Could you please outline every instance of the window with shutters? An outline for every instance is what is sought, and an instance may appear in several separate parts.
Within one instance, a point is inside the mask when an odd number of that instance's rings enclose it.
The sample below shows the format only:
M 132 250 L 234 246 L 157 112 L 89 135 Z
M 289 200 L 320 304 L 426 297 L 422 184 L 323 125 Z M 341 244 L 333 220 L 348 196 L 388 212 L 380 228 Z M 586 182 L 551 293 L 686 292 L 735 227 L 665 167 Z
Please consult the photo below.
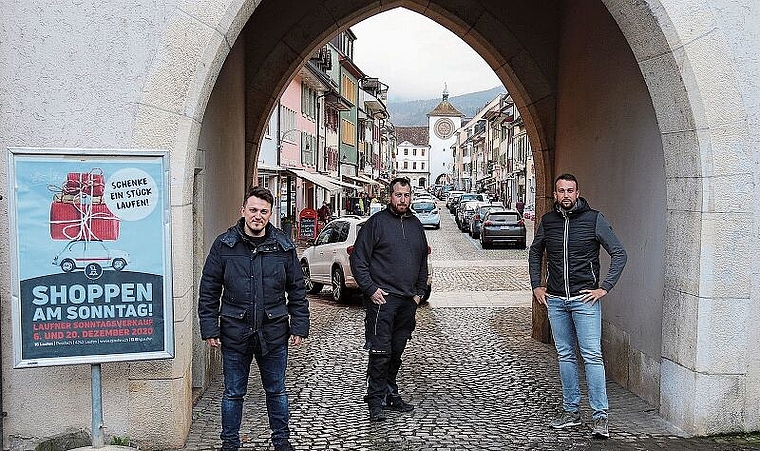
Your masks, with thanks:
M 341 78 L 341 94 L 348 100 L 353 104 L 356 105 L 356 83 L 348 76 L 342 73 Z
M 348 145 L 355 145 L 356 141 L 356 129 L 355 125 L 350 121 L 346 119 L 341 118 L 341 142 Z

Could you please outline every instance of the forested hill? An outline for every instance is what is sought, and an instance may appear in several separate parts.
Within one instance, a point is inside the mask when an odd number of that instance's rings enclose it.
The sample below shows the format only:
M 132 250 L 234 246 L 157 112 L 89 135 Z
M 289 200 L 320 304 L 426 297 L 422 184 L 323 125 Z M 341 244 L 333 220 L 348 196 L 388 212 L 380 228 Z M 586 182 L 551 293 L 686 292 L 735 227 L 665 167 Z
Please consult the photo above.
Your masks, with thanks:
M 428 118 L 426 114 L 434 109 L 440 103 L 441 97 L 433 99 L 396 102 L 389 102 L 387 106 L 390 114 L 390 119 L 393 124 L 397 126 L 428 126 Z M 448 101 L 466 116 L 464 117 L 472 117 L 489 102 L 495 98 L 499 93 L 507 92 L 503 86 L 499 86 L 488 90 L 450 97 Z

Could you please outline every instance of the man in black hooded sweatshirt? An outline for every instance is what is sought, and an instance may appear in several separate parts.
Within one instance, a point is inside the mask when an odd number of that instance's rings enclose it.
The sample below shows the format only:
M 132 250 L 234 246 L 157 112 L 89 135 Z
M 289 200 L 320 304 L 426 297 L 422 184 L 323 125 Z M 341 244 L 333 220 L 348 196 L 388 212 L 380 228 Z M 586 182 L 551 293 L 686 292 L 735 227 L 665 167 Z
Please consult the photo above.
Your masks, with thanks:
M 409 179 L 397 178 L 390 183 L 390 203 L 387 208 L 371 216 L 359 231 L 350 260 L 352 272 L 365 298 L 364 302 L 366 311 L 365 326 L 366 347 L 369 352 L 366 401 L 369 407 L 370 421 L 381 421 L 386 419 L 383 409 L 407 412 L 413 410 L 414 406 L 404 401 L 399 394 L 396 378 L 402 362 L 401 356 L 415 326 L 416 309 L 425 293 L 428 274 L 427 265 L 428 245 L 422 223 L 410 212 L 411 190 Z

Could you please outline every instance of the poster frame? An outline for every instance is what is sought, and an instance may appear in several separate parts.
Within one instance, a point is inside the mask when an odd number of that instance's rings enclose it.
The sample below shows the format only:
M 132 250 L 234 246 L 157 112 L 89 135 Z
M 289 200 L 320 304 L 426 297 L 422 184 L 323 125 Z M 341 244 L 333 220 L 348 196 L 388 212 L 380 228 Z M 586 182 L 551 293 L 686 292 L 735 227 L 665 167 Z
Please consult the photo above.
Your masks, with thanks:
M 175 348 L 174 313 L 172 283 L 173 279 L 172 262 L 171 204 L 170 197 L 171 184 L 169 160 L 169 151 L 158 149 L 142 149 L 72 148 L 16 147 L 8 147 L 8 204 L 10 251 L 12 333 L 13 343 L 13 368 L 28 368 L 66 365 L 164 359 L 175 358 Z M 61 160 L 63 162 L 108 162 L 109 158 L 122 160 L 139 159 L 143 161 L 155 159 L 160 165 L 162 190 L 162 210 L 161 215 L 163 239 L 163 298 L 162 302 L 163 328 L 163 347 L 159 350 L 113 354 L 90 354 L 84 355 L 23 359 L 22 354 L 23 345 L 22 338 L 21 293 L 18 221 L 18 182 L 16 170 L 16 161 L 19 157 Z

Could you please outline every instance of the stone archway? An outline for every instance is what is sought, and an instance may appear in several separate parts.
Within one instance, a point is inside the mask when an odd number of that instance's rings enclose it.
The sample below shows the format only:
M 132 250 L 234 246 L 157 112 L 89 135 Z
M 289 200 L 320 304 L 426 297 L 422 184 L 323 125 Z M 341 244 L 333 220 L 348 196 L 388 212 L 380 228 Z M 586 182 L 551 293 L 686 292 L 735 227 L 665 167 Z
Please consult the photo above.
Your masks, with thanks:
M 557 1 L 511 3 L 507 8 L 498 2 L 465 1 L 447 9 L 444 2 L 398 1 L 380 5 L 374 2 L 309 2 L 309 6 L 267 0 L 231 4 L 220 9 L 198 7 L 204 21 L 178 14 L 171 18 L 158 56 L 151 67 L 135 122 L 135 145 L 172 148 L 173 212 L 176 238 L 190 231 L 196 144 L 204 111 L 219 70 L 246 22 L 250 46 L 246 46 L 246 149 L 252 162 L 269 112 L 290 77 L 313 50 L 340 29 L 383 10 L 403 6 L 429 16 L 456 33 L 484 57 L 506 85 L 522 113 L 531 138 L 537 170 L 537 209 L 547 210 L 552 178 L 558 167 L 583 170 L 589 187 L 622 223 L 627 216 L 614 203 L 619 199 L 599 186 L 616 186 L 610 178 L 595 183 L 591 168 L 600 154 L 578 152 L 571 145 L 592 143 L 596 136 L 611 143 L 620 136 L 589 127 L 562 116 L 564 102 L 572 101 L 572 74 L 563 73 L 562 58 L 581 54 L 562 48 L 566 32 L 581 40 L 583 31 L 571 20 L 574 10 L 590 11 L 600 17 L 610 14 L 636 62 L 655 116 L 663 158 L 662 177 L 652 177 L 661 203 L 653 212 L 664 216 L 664 230 L 655 231 L 663 250 L 659 260 L 637 242 L 630 244 L 632 258 L 643 255 L 638 280 L 631 282 L 630 293 L 615 293 L 619 302 L 645 292 L 633 288 L 656 280 L 663 284 L 659 299 L 650 299 L 650 306 L 661 305 L 660 352 L 642 351 L 635 342 L 638 325 L 605 315 L 615 334 L 605 343 L 615 348 L 627 371 L 615 377 L 657 405 L 668 419 L 693 432 L 704 433 L 757 429 L 759 420 L 747 414 L 759 410 L 758 369 L 742 351 L 752 345 L 747 327 L 731 327 L 758 315 L 757 298 L 749 296 L 752 269 L 735 265 L 734 261 L 749 262 L 756 249 L 743 232 L 754 228 L 746 188 L 754 179 L 741 165 L 751 141 L 734 65 L 729 60 L 716 72 L 710 57 L 735 53 L 727 38 L 711 28 L 715 17 L 709 5 L 702 5 L 707 21 L 694 28 L 687 12 L 671 10 L 654 0 L 630 5 L 611 0 L 602 3 Z M 175 300 L 185 319 L 192 306 L 192 272 L 175 271 Z M 737 201 L 738 222 L 720 223 L 721 200 Z M 618 167 L 622 179 L 643 190 L 645 183 Z M 737 289 L 743 294 L 729 303 L 720 293 Z M 178 246 L 175 256 L 193 256 L 191 247 Z M 652 273 L 646 273 L 647 257 L 656 259 Z M 295 12 L 285 17 L 279 13 L 284 10 Z M 634 235 L 646 242 L 646 233 Z M 735 321 L 720 321 L 724 314 Z M 725 114 L 719 120 L 711 111 Z M 648 105 L 639 105 L 639 115 Z M 722 178 L 730 188 L 717 183 Z

